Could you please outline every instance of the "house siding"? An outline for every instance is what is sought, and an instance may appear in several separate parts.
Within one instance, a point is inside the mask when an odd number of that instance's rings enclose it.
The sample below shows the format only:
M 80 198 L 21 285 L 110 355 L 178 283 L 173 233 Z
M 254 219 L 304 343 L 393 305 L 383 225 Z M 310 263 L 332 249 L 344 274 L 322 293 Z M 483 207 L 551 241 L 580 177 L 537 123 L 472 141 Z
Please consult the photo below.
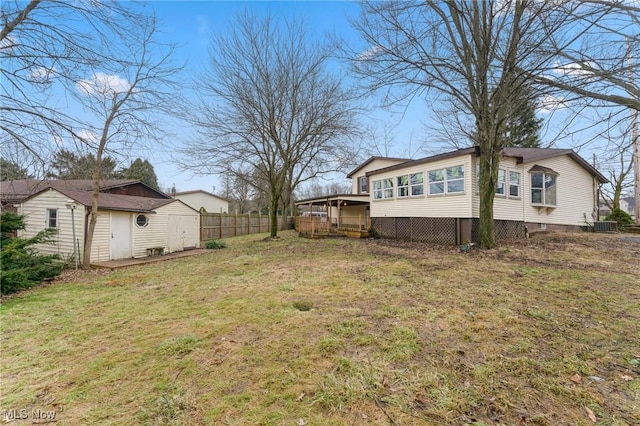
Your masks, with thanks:
M 425 196 L 401 198 L 397 198 L 397 186 L 394 186 L 394 198 L 385 200 L 374 200 L 371 195 L 371 217 L 432 217 L 469 218 L 472 214 L 472 196 L 473 186 L 472 181 L 474 177 L 472 155 L 466 155 L 461 156 L 381 173 L 369 176 L 370 188 L 373 181 L 388 178 L 393 178 L 406 174 L 424 172 L 424 188 Z M 436 195 L 428 195 L 428 172 L 430 171 L 459 165 L 464 165 L 464 193 L 458 194 Z
M 60 256 L 64 259 L 72 258 L 74 248 L 71 210 L 66 208 L 65 204 L 70 198 L 54 190 L 48 190 L 37 196 L 27 200 L 19 205 L 18 213 L 25 216 L 25 229 L 18 234 L 25 238 L 31 238 L 41 231 L 47 228 L 47 209 L 57 209 L 57 233 L 53 238 L 54 244 L 41 244 L 34 246 L 41 254 L 56 254 Z M 79 206 L 74 213 L 74 217 L 76 229 L 76 237 L 80 242 L 80 248 L 82 249 L 84 238 L 84 221 L 83 206 Z
M 352 176 L 352 194 L 360 194 L 358 183 L 360 177 L 364 177 L 367 172 L 380 169 L 398 164 L 403 161 L 388 159 L 375 159 L 370 163 L 358 170 L 356 174 Z M 371 192 L 371 177 L 369 180 L 369 192 Z
M 524 185 L 525 171 L 523 165 L 517 164 L 516 159 L 507 157 L 500 160 L 499 168 L 505 170 L 507 179 L 505 191 L 508 192 L 508 175 L 509 171 L 519 172 L 521 176 L 520 189 L 520 198 L 515 198 L 497 194 L 494 199 L 494 220 L 524 221 L 525 195 L 528 191 Z M 479 158 L 475 157 L 473 163 L 473 178 L 472 217 L 479 219 L 480 211 L 479 180 L 477 174 L 478 172 Z
M 193 193 L 177 194 L 176 193 L 175 198 L 180 200 L 197 211 L 203 208 L 209 213 L 228 213 L 228 203 L 227 201 L 202 192 Z
M 595 214 L 596 202 L 595 194 L 597 186 L 594 177 L 576 162 L 567 155 L 525 164 L 523 176 L 524 185 L 527 189 L 524 194 L 525 204 L 524 212 L 525 214 L 524 221 L 528 223 L 539 223 L 578 226 L 584 226 L 587 221 L 592 222 L 596 220 L 593 215 Z M 557 190 L 557 208 L 550 209 L 538 208 L 531 205 L 530 175 L 529 171 L 535 164 L 549 168 L 558 173 L 556 182 Z

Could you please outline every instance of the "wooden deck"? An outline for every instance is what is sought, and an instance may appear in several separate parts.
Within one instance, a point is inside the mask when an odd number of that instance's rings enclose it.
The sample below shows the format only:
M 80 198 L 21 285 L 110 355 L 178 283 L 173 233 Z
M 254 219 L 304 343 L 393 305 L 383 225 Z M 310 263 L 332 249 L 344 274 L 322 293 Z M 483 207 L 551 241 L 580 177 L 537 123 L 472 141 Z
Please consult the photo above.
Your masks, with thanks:
M 325 238 L 333 236 L 344 236 L 352 238 L 365 238 L 369 237 L 370 223 L 370 217 L 341 217 L 337 218 L 315 217 L 295 217 L 295 228 L 301 237 L 310 238 Z

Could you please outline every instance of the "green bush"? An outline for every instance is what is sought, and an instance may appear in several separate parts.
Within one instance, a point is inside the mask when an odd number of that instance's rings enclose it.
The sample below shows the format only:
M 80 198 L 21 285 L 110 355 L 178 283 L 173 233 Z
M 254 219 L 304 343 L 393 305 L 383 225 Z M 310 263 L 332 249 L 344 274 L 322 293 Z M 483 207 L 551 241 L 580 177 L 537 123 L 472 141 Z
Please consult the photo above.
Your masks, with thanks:
M 224 241 L 220 240 L 206 240 L 205 245 L 206 249 L 219 249 L 226 248 L 226 244 Z
M 5 212 L 1 214 L 0 279 L 0 294 L 5 295 L 35 286 L 44 280 L 52 278 L 60 274 L 64 268 L 64 263 L 58 255 L 40 256 L 32 246 L 36 244 L 50 243 L 55 231 L 51 229 L 43 230 L 33 237 L 27 239 L 19 238 L 14 235 L 17 230 L 24 229 L 24 218 L 12 212 Z
M 605 220 L 610 221 L 616 221 L 620 226 L 631 225 L 635 223 L 631 216 L 620 208 L 614 208 L 609 215 L 605 217 Z

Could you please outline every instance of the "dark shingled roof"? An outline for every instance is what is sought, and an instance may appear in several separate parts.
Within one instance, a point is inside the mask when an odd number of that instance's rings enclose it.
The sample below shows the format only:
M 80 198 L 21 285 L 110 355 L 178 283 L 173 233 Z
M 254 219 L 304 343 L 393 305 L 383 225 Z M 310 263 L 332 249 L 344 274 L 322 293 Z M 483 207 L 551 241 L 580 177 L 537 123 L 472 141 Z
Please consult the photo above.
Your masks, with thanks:
M 579 164 L 593 176 L 597 178 L 600 183 L 605 183 L 609 180 L 590 164 L 571 149 L 539 148 L 504 148 L 502 152 L 504 157 L 509 157 L 516 158 L 519 164 L 533 162 L 556 157 L 563 155 L 567 155 Z M 466 155 L 479 155 L 479 151 L 477 147 L 470 147 L 415 160 L 408 161 L 395 165 L 373 171 L 367 172 L 367 176 L 378 174 L 380 173 L 422 164 L 430 163 L 436 161 Z

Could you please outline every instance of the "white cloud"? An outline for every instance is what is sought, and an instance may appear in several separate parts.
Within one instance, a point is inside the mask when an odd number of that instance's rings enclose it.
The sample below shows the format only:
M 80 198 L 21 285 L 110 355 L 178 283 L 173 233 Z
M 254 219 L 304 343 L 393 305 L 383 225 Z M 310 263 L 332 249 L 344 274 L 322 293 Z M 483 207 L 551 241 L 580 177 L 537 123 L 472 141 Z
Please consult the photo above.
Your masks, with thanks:
M 93 95 L 112 96 L 118 93 L 126 92 L 131 86 L 127 80 L 115 75 L 109 75 L 99 72 L 94 74 L 91 79 L 80 80 L 77 84 L 78 88 L 85 94 Z
M 545 95 L 541 100 L 538 109 L 538 113 L 545 115 L 552 113 L 557 110 L 565 108 L 568 106 L 565 99 L 557 96 L 549 95 Z
M 78 137 L 82 139 L 82 142 L 91 143 L 95 143 L 98 139 L 98 137 L 96 133 L 90 130 L 85 130 L 77 132 Z
M 595 68 L 595 64 L 591 62 L 586 62 L 582 65 L 577 63 L 569 63 L 561 65 L 560 64 L 556 64 L 553 70 L 553 73 L 568 76 L 579 76 L 592 75 L 593 73 L 589 69 Z
M 374 46 L 356 56 L 356 60 L 359 61 L 366 61 L 374 58 L 383 50 L 382 47 L 378 46 Z
M 56 68 L 37 67 L 29 70 L 29 78 L 33 81 L 40 82 L 44 82 L 48 81 L 51 76 L 56 73 Z

